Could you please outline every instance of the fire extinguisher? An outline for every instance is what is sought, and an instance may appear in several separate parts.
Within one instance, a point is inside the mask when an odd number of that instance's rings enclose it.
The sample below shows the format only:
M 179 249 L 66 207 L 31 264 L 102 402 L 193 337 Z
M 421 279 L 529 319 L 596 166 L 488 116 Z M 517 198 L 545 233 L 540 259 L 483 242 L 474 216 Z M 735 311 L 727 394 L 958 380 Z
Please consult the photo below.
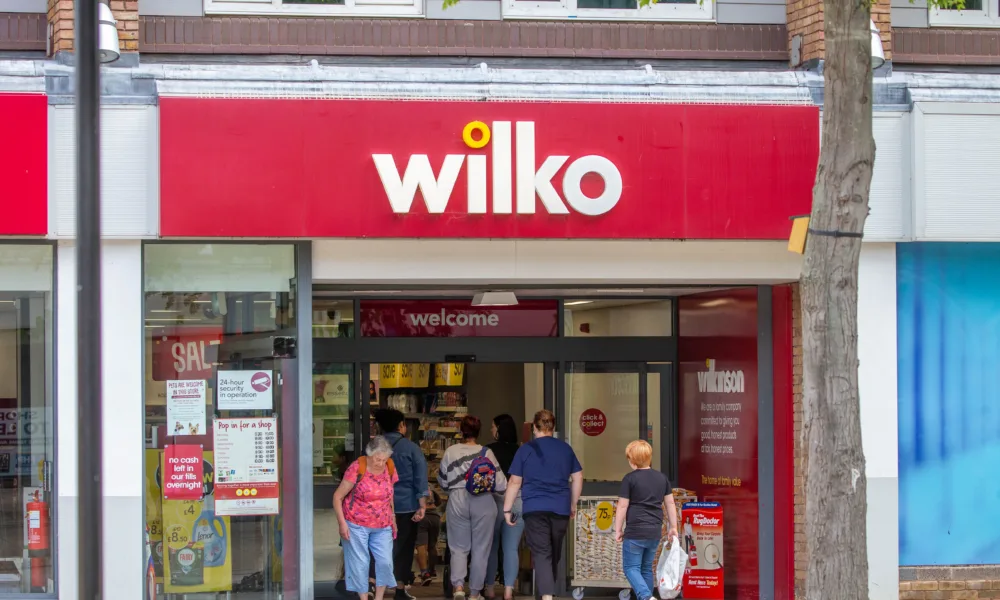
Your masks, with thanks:
M 48 503 L 41 500 L 36 492 L 34 500 L 27 503 L 28 539 L 29 557 L 43 557 L 48 555 L 49 545 L 49 534 L 50 524 Z
M 28 548 L 28 552 L 30 559 L 30 576 L 32 591 L 45 591 L 47 584 L 46 564 L 50 546 L 50 523 L 48 503 L 41 500 L 39 492 L 35 492 L 34 499 L 26 503 L 26 509 Z

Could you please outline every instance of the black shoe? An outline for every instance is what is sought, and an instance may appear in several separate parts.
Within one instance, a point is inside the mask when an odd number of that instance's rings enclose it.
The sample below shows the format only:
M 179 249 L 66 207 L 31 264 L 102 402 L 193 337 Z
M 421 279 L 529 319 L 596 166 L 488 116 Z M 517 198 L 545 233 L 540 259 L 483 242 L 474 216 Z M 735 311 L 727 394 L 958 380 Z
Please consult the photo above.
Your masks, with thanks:
M 414 596 L 409 593 L 405 588 L 396 588 L 394 596 L 395 600 L 416 600 Z

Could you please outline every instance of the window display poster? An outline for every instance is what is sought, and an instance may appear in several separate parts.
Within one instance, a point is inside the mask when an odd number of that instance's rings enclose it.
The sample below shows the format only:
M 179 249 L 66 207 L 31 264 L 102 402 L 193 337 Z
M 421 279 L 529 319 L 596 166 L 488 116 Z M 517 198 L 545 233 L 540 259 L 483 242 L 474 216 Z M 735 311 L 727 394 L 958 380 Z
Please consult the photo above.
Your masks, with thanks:
M 203 380 L 170 380 L 166 382 L 168 435 L 174 436 L 181 435 L 204 435 L 204 431 L 206 419 L 206 400 L 207 382 Z
M 691 490 L 704 502 L 720 502 L 726 509 L 725 566 L 726 597 L 751 598 L 759 595 L 759 530 L 760 526 L 758 476 L 758 303 L 755 289 L 740 288 L 685 296 L 679 300 L 678 352 L 679 356 L 679 487 Z
M 201 445 L 189 444 L 171 444 L 164 447 L 164 466 L 162 482 L 164 500 L 197 500 L 203 497 L 203 450 Z
M 158 583 L 162 583 L 163 569 L 163 538 L 162 509 L 162 495 L 160 485 L 160 469 L 163 451 L 158 449 L 145 449 L 145 460 L 145 514 L 146 524 L 150 532 L 150 542 L 153 556 L 154 568 Z
M 223 371 L 219 370 L 217 378 L 218 410 L 273 410 L 273 395 L 272 390 L 273 372 L 269 370 Z
M 723 512 L 720 504 L 711 502 L 701 503 L 685 503 L 682 512 L 681 534 L 688 557 L 688 563 L 683 580 L 683 598 L 711 600 L 724 600 L 723 524 Z
M 216 510 L 218 514 L 232 516 L 271 515 L 279 513 L 277 418 L 254 418 L 216 419 L 214 429 Z
M 212 482 L 212 472 L 208 471 L 204 477 L 207 493 L 202 500 L 162 500 L 163 542 L 165 553 L 163 557 L 164 591 L 169 594 L 227 591 L 232 589 L 232 568 L 231 527 L 230 518 L 216 515 Z M 204 459 L 210 466 L 213 462 L 213 452 L 204 452 Z

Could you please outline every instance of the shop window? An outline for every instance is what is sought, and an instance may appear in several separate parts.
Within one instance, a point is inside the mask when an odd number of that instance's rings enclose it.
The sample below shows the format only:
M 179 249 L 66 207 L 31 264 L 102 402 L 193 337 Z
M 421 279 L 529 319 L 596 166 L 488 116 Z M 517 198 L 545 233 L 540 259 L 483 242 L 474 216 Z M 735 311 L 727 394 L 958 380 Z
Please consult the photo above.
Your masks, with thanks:
M 53 248 L 48 245 L 0 245 L 0 594 L 53 594 L 55 590 L 53 560 L 56 529 L 52 488 L 54 473 L 54 411 L 52 369 L 53 349 L 52 293 L 53 267 Z
M 345 300 L 318 298 L 314 298 L 313 303 L 312 329 L 314 338 L 350 338 L 355 336 L 355 330 L 356 326 L 354 312 L 354 304 L 352 300 Z
M 289 339 L 295 335 L 294 288 L 295 254 L 293 245 L 239 244 L 149 244 L 144 247 L 145 415 L 145 513 L 160 592 L 172 595 L 226 592 L 237 598 L 277 597 L 286 591 L 285 581 L 293 579 L 295 568 L 282 565 L 282 518 L 288 502 L 298 503 L 295 486 L 282 487 L 287 473 L 297 473 L 297 398 L 283 391 L 286 380 L 295 379 L 295 362 L 289 359 Z
M 933 26 L 958 27 L 1000 27 L 1000 2 L 996 0 L 965 0 L 964 10 L 952 10 L 929 7 L 929 23 Z
M 422 14 L 422 3 L 418 0 L 205 0 L 205 14 L 236 14 L 294 16 L 324 16 L 341 15 L 364 16 L 418 16 Z
M 712 0 L 662 0 L 652 5 L 640 8 L 638 0 L 503 0 L 503 15 L 509 18 L 556 18 L 598 20 L 649 20 L 672 21 L 711 21 L 714 17 L 714 5 Z
M 626 299 L 579 299 L 564 301 L 564 335 L 568 337 L 626 337 L 649 336 L 672 336 L 672 313 L 670 300 Z

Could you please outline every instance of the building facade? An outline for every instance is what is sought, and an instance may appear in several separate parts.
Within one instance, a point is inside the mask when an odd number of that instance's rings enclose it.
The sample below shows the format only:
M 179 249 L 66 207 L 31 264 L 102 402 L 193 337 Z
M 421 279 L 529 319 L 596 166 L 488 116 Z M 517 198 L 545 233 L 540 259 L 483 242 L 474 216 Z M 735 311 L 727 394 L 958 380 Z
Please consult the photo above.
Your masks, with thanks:
M 584 461 L 588 511 L 614 496 L 624 442 L 642 436 L 658 447 L 657 465 L 692 496 L 722 503 L 727 527 L 717 565 L 726 598 L 792 598 L 802 593 L 808 544 L 802 524 L 799 258 L 785 249 L 791 217 L 808 213 L 820 133 L 822 14 L 819 2 L 672 2 L 641 8 L 634 2 L 488 0 L 360 2 L 112 0 L 124 56 L 102 72 L 105 481 L 106 596 L 139 599 L 147 585 L 143 531 L 150 528 L 159 593 L 311 598 L 335 593 L 340 558 L 329 499 L 345 465 L 371 436 L 373 406 L 404 406 L 432 461 L 455 413 L 512 414 L 520 423 L 541 407 L 556 409 L 560 430 Z M 889 63 L 875 73 L 876 165 L 858 289 L 862 419 L 868 478 L 868 546 L 872 599 L 917 598 L 934 590 L 974 598 L 1000 578 L 995 540 L 965 514 L 993 511 L 988 467 L 996 445 L 990 340 L 996 306 L 990 286 L 1000 215 L 991 168 L 1000 120 L 1000 79 L 986 68 L 1000 61 L 988 5 L 944 12 L 916 3 L 876 3 L 873 10 Z M 3 596 L 76 598 L 76 359 L 74 169 L 71 2 L 8 0 L 0 13 L 0 105 L 15 129 L 0 149 L 0 317 L 3 420 Z M 274 424 L 280 485 L 245 505 L 218 473 L 218 428 L 236 420 Z M 564 586 L 607 590 L 618 584 L 596 517 L 565 549 Z M 168 453 L 200 445 L 204 499 L 163 498 Z M 515 291 L 518 307 L 472 307 L 475 294 L 492 290 Z M 197 390 L 187 425 L 174 418 L 186 387 Z M 232 391 L 267 378 L 265 391 Z M 925 534 L 928 504 L 939 527 Z

